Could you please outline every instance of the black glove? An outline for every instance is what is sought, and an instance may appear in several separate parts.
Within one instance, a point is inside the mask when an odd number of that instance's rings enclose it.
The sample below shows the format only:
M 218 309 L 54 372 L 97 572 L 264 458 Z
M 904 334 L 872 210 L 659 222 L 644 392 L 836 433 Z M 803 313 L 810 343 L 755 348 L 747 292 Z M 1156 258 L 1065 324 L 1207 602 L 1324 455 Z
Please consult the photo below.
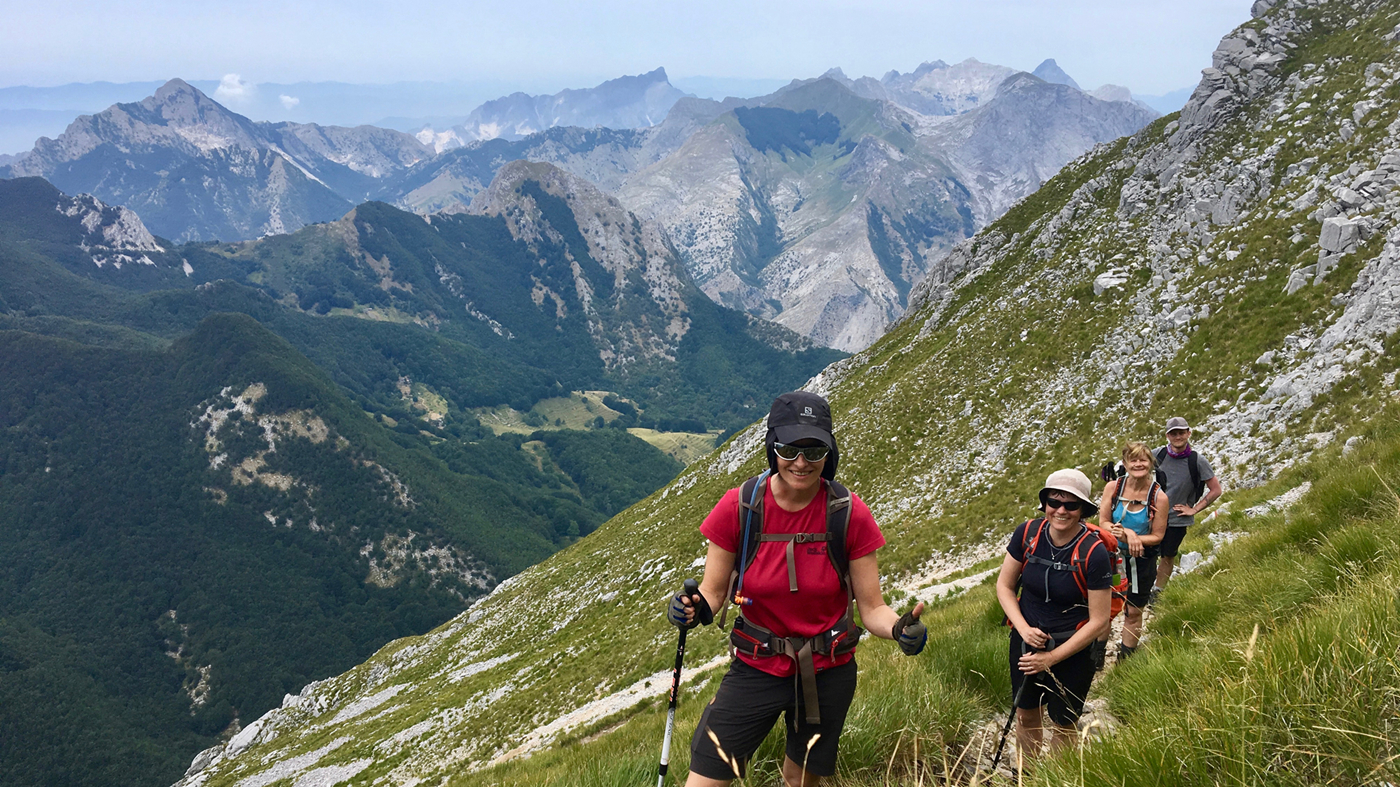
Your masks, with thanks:
M 1096 672 L 1104 670 L 1106 658 L 1106 648 L 1107 642 L 1102 640 L 1096 640 L 1090 643 L 1089 650 L 1090 654 L 1089 658 Z
M 892 627 L 892 636 L 898 643 L 905 655 L 913 656 L 919 654 L 926 645 L 928 634 L 927 627 L 910 612 L 904 613 Z
M 669 622 L 676 627 L 689 630 L 699 625 L 709 625 L 713 620 L 713 613 L 705 597 L 698 592 L 698 587 L 694 587 L 694 580 L 689 580 L 686 584 L 686 589 L 672 597 L 668 605 L 666 616 Z M 682 600 L 689 595 L 695 613 L 694 619 L 687 622 L 687 610 Z

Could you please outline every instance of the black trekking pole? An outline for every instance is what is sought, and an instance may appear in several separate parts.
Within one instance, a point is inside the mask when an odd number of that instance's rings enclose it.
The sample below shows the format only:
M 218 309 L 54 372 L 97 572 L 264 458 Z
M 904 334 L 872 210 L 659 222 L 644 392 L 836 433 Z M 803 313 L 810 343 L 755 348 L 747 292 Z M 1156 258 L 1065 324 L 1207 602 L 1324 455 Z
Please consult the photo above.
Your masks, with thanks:
M 687 632 L 687 628 L 681 627 L 679 631 L 675 662 L 673 670 L 672 683 L 668 704 L 667 718 L 658 775 L 657 787 L 663 787 L 665 777 L 668 769 L 670 748 L 673 734 Z M 685 596 L 693 598 L 699 591 L 699 584 L 693 579 L 686 579 L 683 584 Z
M 1015 720 L 1019 702 L 1028 684 L 1036 678 L 1030 675 L 1025 675 L 1020 686 L 1014 695 L 1011 712 L 1003 729 L 1000 738 L 991 767 L 991 771 L 995 772 L 1010 730 Z M 1031 650 L 1023 640 L 1022 647 L 1022 656 Z

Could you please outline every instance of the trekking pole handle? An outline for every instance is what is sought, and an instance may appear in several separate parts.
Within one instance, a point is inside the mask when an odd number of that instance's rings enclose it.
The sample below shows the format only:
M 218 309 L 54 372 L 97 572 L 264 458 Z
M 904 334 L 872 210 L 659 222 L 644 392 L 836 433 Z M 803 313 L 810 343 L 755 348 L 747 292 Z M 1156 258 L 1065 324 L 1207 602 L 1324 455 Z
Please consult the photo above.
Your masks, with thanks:
M 679 632 L 671 687 L 668 699 L 667 717 L 658 772 L 657 787 L 663 787 L 669 766 L 669 757 L 675 721 L 686 642 L 687 629 L 682 627 Z M 699 594 L 699 583 L 693 579 L 686 579 L 683 583 L 683 594 L 688 598 Z
M 704 596 L 700 593 L 699 584 L 694 578 L 683 581 L 683 594 L 686 598 L 690 599 L 699 623 L 704 626 L 713 623 L 713 612 Z M 696 595 L 700 597 L 701 603 L 697 603 L 693 600 Z

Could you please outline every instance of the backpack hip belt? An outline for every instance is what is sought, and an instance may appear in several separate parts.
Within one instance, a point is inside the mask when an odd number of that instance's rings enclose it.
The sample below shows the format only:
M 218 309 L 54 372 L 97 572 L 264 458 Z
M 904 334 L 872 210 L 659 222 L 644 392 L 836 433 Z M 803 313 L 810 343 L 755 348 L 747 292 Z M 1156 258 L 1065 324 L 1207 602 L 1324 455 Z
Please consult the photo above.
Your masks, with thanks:
M 730 644 L 738 652 L 757 658 L 780 656 L 792 659 L 797 669 L 796 678 L 801 688 L 805 719 L 808 724 L 820 725 L 820 716 L 813 655 L 818 654 L 831 657 L 843 656 L 854 651 L 864 630 L 855 624 L 849 606 L 846 614 L 829 630 L 814 637 L 781 637 L 762 627 L 747 621 L 741 616 L 737 617 L 730 635 Z

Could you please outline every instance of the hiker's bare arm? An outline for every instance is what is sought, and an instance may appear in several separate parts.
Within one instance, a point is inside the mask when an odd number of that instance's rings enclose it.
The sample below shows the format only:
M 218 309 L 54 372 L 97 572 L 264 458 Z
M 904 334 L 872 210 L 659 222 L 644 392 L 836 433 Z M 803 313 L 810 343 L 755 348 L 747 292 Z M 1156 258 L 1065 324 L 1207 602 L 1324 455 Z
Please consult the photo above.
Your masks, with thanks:
M 728 600 L 724 598 L 732 572 L 735 566 L 735 554 L 724 549 L 711 542 L 708 547 L 704 573 L 700 586 L 700 591 L 716 616 Z M 683 602 L 687 608 L 689 621 L 694 619 L 693 608 L 688 599 Z
M 876 636 L 893 640 L 892 629 L 901 615 L 885 603 L 880 583 L 878 566 L 875 553 L 871 553 L 850 562 L 849 571 L 857 606 L 864 628 Z M 915 617 L 922 613 L 923 602 L 918 602 L 914 609 Z
M 999 602 L 1006 616 L 1025 642 L 1032 647 L 1039 648 L 1045 646 L 1049 636 L 1041 629 L 1029 626 L 1019 608 L 1019 602 L 1016 596 L 1016 586 L 1021 576 L 1022 564 L 1008 553 L 1004 557 L 1003 563 L 998 577 L 996 589 Z
M 1116 531 L 1118 526 L 1113 523 L 1112 516 L 1112 512 L 1110 508 L 1113 494 L 1116 489 L 1116 485 L 1121 481 L 1115 480 L 1105 486 L 1101 498 L 1098 508 L 1098 520 L 1101 527 L 1110 529 L 1117 538 L 1118 535 Z
M 1206 480 L 1206 492 L 1202 499 L 1192 508 L 1191 515 L 1194 515 L 1206 509 L 1217 499 L 1223 494 L 1223 489 L 1217 476 Z

